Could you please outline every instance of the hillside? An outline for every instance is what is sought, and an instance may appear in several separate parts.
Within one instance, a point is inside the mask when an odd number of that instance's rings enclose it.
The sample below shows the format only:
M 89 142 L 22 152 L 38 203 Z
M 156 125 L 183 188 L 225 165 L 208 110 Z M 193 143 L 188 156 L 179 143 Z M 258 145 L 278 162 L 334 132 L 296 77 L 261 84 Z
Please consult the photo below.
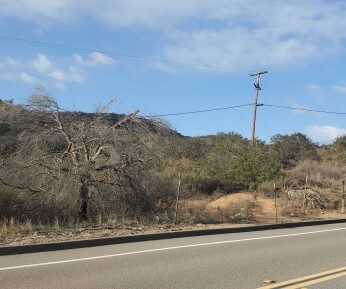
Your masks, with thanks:
M 339 137 L 332 145 L 319 147 L 303 134 L 281 135 L 273 136 L 270 144 L 257 140 L 255 145 L 239 134 L 233 133 L 194 137 L 183 137 L 160 121 L 144 119 L 136 114 L 122 115 L 104 112 L 93 113 L 71 112 L 59 112 L 57 103 L 50 98 L 36 100 L 34 108 L 28 109 L 8 103 L 0 105 L 0 149 L 1 155 L 0 182 L 0 202 L 1 222 L 4 228 L 20 226 L 29 223 L 31 227 L 40 226 L 77 227 L 83 224 L 120 224 L 130 222 L 145 224 L 197 224 L 273 222 L 274 196 L 276 192 L 279 221 L 329 217 L 340 213 L 341 205 L 342 180 L 346 177 L 344 162 L 346 154 L 346 137 Z M 179 189 L 178 220 L 175 215 L 178 181 Z

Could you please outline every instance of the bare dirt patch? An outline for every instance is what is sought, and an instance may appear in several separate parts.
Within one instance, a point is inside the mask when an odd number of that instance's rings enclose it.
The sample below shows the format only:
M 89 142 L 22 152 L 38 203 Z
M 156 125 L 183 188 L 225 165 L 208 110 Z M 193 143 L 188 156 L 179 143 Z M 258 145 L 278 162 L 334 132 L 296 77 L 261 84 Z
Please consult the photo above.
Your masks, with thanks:
M 221 197 L 214 201 L 210 202 L 207 204 L 205 209 L 207 210 L 224 209 L 228 209 L 232 207 L 243 202 L 252 201 L 254 201 L 254 195 L 255 194 L 251 193 L 241 192 L 243 193 L 236 193 L 228 195 Z
M 253 215 L 256 221 L 260 222 L 261 223 L 272 222 L 276 220 L 276 215 L 275 200 L 269 198 L 258 196 L 256 199 L 256 203 L 255 207 L 253 211 Z M 278 216 L 280 216 L 281 209 L 280 209 L 278 205 Z
M 293 215 L 287 215 L 283 214 L 284 209 L 286 205 L 282 199 L 278 198 L 276 206 L 275 205 L 275 199 L 261 196 L 256 196 L 256 203 L 255 207 L 253 211 L 253 216 L 257 223 L 263 223 L 263 224 L 276 222 L 276 215 L 278 223 L 298 221 L 316 219 L 314 220 L 325 219 L 335 219 L 344 217 L 339 213 L 333 211 L 313 210 L 315 211 L 307 210 L 304 215 L 300 216 Z M 276 213 L 276 208 L 277 210 L 277 216 Z

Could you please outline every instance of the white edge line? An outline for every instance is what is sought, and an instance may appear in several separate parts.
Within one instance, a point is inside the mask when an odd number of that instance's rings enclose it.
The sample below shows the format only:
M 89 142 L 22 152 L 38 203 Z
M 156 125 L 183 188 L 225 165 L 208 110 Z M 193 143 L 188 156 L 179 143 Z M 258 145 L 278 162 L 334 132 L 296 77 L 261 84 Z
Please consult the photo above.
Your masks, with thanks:
M 197 247 L 214 245 L 221 244 L 233 243 L 249 241 L 261 240 L 279 238 L 297 236 L 313 234 L 344 230 L 346 230 L 346 228 L 338 228 L 334 229 L 316 231 L 292 234 L 278 235 L 262 237 L 243 239 L 231 240 L 215 242 L 206 243 L 202 243 L 187 245 L 160 248 L 129 252 L 106 255 L 91 257 L 58 261 L 49 262 L 33 264 L 23 265 L 10 267 L 6 267 L 0 268 L 0 271 L 12 270 L 17 269 L 36 267 L 43 266 L 61 264 L 68 263 L 85 261 L 101 259 L 107 258 L 124 256 L 131 255 L 146 253 L 155 252 L 178 249 Z

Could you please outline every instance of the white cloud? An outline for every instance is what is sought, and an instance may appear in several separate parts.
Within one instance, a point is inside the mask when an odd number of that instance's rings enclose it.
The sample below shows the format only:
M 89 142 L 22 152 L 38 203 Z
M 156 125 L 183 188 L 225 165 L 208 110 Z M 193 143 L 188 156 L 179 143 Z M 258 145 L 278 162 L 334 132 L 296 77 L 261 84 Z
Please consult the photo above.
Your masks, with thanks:
M 49 76 L 56 80 L 60 81 L 64 81 L 66 80 L 66 76 L 65 73 L 60 70 L 56 69 L 55 69 L 49 73 Z
M 293 62 L 298 65 L 319 55 L 320 51 L 310 43 L 305 43 L 300 39 L 289 39 L 280 41 L 269 34 L 265 35 L 257 35 L 252 31 L 247 29 L 231 28 L 226 28 L 228 29 L 215 31 L 211 30 L 198 31 L 176 34 L 173 44 L 167 45 L 163 50 L 166 59 L 182 63 L 197 63 L 201 65 L 227 69 L 252 68 L 257 67 L 280 66 L 288 65 Z
M 23 66 L 23 63 L 19 60 L 10 57 L 0 58 L 0 69 L 5 69 L 7 70 L 19 68 Z
M 35 58 L 24 61 L 15 59 L 8 57 L 4 58 L 0 58 L 0 79 L 6 81 L 14 81 L 18 80 L 28 84 L 36 84 L 45 82 L 49 84 L 50 83 L 60 89 L 65 89 L 68 82 L 83 83 L 85 82 L 86 72 L 76 66 L 69 64 L 71 62 L 71 58 L 61 60 L 58 65 L 47 56 L 45 54 L 39 53 Z M 107 57 L 104 58 L 98 54 L 89 56 L 88 62 L 89 66 L 104 65 L 111 63 Z
M 81 55 L 77 54 L 73 54 L 72 57 L 74 61 L 78 64 L 83 64 L 84 62 L 84 61 Z
M 78 68 L 74 66 L 70 66 L 68 71 L 69 79 L 70 79 L 74 82 L 83 83 L 85 80 L 85 73 L 81 70 Z
M 333 142 L 338 136 L 345 135 L 346 133 L 346 129 L 327 125 L 319 126 L 316 125 L 308 127 L 307 134 L 314 142 L 318 142 L 322 144 L 329 144 Z
M 37 23 L 39 27 L 46 29 L 47 24 L 52 25 L 69 25 L 73 22 L 93 19 L 115 28 L 141 29 L 141 31 L 148 29 L 155 30 L 162 37 L 160 57 L 165 60 L 188 63 L 194 65 L 218 66 L 228 69 L 244 69 L 249 70 L 255 67 L 288 67 L 304 65 L 313 60 L 323 61 L 345 51 L 343 43 L 346 39 L 346 1 L 314 0 L 261 0 L 218 0 L 210 1 L 194 0 L 184 1 L 140 0 L 114 1 L 104 0 L 95 1 L 89 0 L 76 0 L 72 1 L 64 0 L 19 0 L 15 1 L 1 0 L 0 18 L 9 17 L 22 19 Z M 76 63 L 86 65 L 104 65 L 110 61 L 107 56 L 95 54 L 84 60 L 80 55 L 74 56 Z
M 42 84 L 42 81 L 37 78 L 35 78 L 35 77 L 24 72 L 20 72 L 22 73 L 19 73 L 19 79 L 24 82 L 28 84 Z
M 57 81 L 59 84 L 58 86 L 62 87 L 62 82 L 74 82 L 83 83 L 85 79 L 85 75 L 83 71 L 78 68 L 74 66 L 70 66 L 64 70 L 58 68 L 56 64 L 52 61 L 44 54 L 38 54 L 37 58 L 31 61 L 31 63 L 36 70 L 42 75 L 46 77 Z M 90 61 L 94 59 L 92 57 Z
M 27 83 L 34 80 L 30 75 L 26 74 L 21 74 L 21 69 L 25 68 L 25 63 L 17 59 L 16 59 L 9 57 L 2 57 L 4 58 L 0 58 L 0 79 L 6 81 L 15 81 L 19 79 L 20 80 Z
M 0 14 L 4 16 L 10 17 L 14 17 L 39 23 L 58 22 L 70 21 L 74 19 L 71 14 L 71 10 L 72 6 L 67 4 L 74 1 L 62 0 L 18 0 L 14 1 L 0 0 L 1 11 Z
M 115 60 L 111 57 L 99 52 L 94 52 L 90 54 L 89 54 L 87 59 L 83 59 L 83 57 L 77 54 L 75 54 L 72 56 L 75 62 L 78 64 L 86 66 L 97 67 L 103 66 L 114 65 L 115 64 Z
M 345 95 L 346 91 L 346 86 L 340 85 L 333 85 L 332 88 L 336 91 L 340 93 L 344 93 Z
M 141 1 L 129 0 L 125 2 L 117 1 L 106 4 L 101 8 L 96 9 L 94 14 L 89 14 L 115 27 L 136 27 L 154 29 L 162 32 L 165 36 L 166 43 L 162 45 L 162 57 L 166 60 L 198 65 L 223 67 L 225 69 L 250 69 L 256 67 L 285 67 L 306 65 L 311 60 L 332 57 L 343 51 L 342 41 L 346 40 L 346 5 L 341 1 L 330 2 L 326 0 L 313 1 L 307 0 L 275 1 L 238 0 L 230 1 L 226 0 L 204 1 L 197 0 L 183 1 L 171 1 L 162 6 L 162 1 L 156 0 Z
M 32 66 L 40 73 L 42 74 L 46 74 L 49 70 L 51 70 L 53 65 L 46 55 L 42 54 L 38 54 L 36 59 L 35 57 L 35 59 L 31 61 Z
M 97 1 L 91 0 L 75 0 L 71 1 L 67 0 L 18 0 L 14 1 L 0 0 L 1 9 L 0 14 L 5 17 L 13 17 L 37 23 L 43 26 L 48 23 L 52 25 L 56 24 L 69 23 L 74 22 L 84 16 L 95 18 L 111 26 L 120 27 L 144 26 L 159 29 L 163 26 L 173 25 L 180 19 L 205 11 L 207 5 L 198 0 L 182 1 L 167 1 L 163 4 L 161 0 L 129 0 L 125 1 L 119 0 L 101 0 Z M 223 0 L 214 2 L 225 2 Z
M 133 27 L 137 26 L 146 27 L 157 30 L 166 29 L 174 26 L 180 22 L 192 17 L 196 17 L 197 18 L 202 15 L 209 15 L 206 14 L 211 6 L 218 7 L 216 6 L 226 2 L 224 0 L 211 1 L 189 0 L 191 1 L 165 1 L 164 6 L 161 0 L 152 0 L 140 1 L 136 0 L 118 1 L 114 1 L 111 3 L 103 0 L 103 9 L 100 9 L 96 15 L 98 19 L 105 22 L 111 26 L 118 27 Z

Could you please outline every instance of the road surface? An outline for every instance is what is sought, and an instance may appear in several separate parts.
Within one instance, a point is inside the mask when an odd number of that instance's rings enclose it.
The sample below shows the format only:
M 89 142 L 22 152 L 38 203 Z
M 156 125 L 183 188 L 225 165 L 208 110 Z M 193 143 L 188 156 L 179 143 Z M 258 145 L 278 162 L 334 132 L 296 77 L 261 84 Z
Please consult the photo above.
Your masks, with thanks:
M 319 289 L 329 288 L 338 289 L 346 289 L 346 224 L 334 224 L 317 226 L 254 232 L 193 237 L 113 245 L 98 247 L 0 257 L 0 289 L 22 288 L 29 289 L 68 288 L 84 289 L 107 288 L 180 288 L 219 288 L 246 289 L 276 286 L 282 282 L 307 276 L 321 274 L 305 280 L 319 282 L 304 288 Z M 331 270 L 336 273 L 327 275 L 327 278 L 339 274 L 338 278 L 334 278 L 320 282 L 314 280 L 326 278 L 322 273 Z M 286 285 L 277 288 L 303 288 L 298 285 L 290 286 Z M 262 280 L 275 280 L 276 284 L 264 284 Z

